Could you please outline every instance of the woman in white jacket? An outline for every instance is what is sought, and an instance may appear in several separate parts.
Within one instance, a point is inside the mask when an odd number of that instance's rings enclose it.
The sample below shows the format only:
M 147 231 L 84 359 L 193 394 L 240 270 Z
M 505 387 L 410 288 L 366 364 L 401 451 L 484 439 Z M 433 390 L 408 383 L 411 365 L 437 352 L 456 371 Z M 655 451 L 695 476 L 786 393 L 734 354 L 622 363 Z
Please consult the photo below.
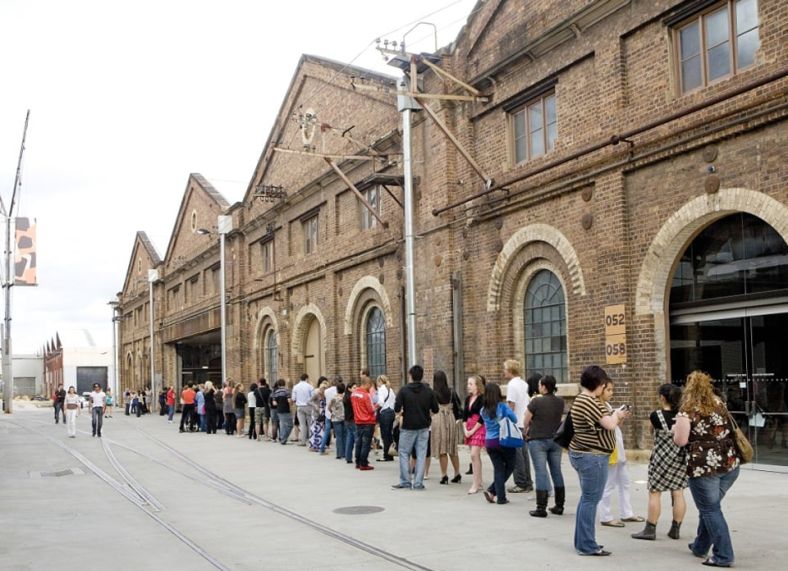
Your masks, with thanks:
M 76 438 L 76 419 L 80 411 L 80 398 L 74 386 L 70 386 L 66 395 L 64 403 L 66 416 L 66 422 L 69 438 Z
M 615 430 L 616 447 L 610 458 L 607 481 L 602 498 L 598 505 L 597 512 L 601 525 L 611 527 L 624 527 L 626 522 L 643 522 L 645 518 L 635 515 L 632 509 L 629 490 L 630 481 L 626 461 L 626 452 L 624 448 L 623 435 L 621 429 L 617 426 Z M 609 401 L 613 398 L 614 387 L 613 382 L 608 380 L 605 385 L 604 390 L 600 398 L 611 412 L 613 409 Z M 613 491 L 618 486 L 618 503 L 620 519 L 615 519 L 612 514 L 611 503 Z

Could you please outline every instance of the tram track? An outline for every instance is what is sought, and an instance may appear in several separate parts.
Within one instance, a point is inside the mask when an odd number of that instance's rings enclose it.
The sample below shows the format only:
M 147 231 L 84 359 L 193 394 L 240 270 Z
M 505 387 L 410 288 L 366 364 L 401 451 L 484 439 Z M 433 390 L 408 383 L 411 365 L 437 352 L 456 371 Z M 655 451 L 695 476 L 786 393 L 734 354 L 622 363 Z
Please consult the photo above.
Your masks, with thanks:
M 221 476 L 190 459 L 179 451 L 156 437 L 137 427 L 138 432 L 205 476 L 210 480 L 214 480 L 220 483 L 229 490 L 258 506 L 302 524 L 328 537 L 371 555 L 375 556 L 397 566 L 414 571 L 433 571 L 432 569 L 333 529 L 321 523 L 257 495 L 225 479 Z
M 110 486 L 115 491 L 131 503 L 160 526 L 169 532 L 195 553 L 206 561 L 216 569 L 222 571 L 230 571 L 230 567 L 225 565 L 193 541 L 176 527 L 158 515 L 163 506 L 125 470 L 109 448 L 109 444 L 102 441 L 102 447 L 109 461 L 126 483 L 126 487 L 75 449 L 35 428 L 13 421 L 8 421 L 9 423 L 31 432 L 48 441 L 72 456 L 88 470 Z

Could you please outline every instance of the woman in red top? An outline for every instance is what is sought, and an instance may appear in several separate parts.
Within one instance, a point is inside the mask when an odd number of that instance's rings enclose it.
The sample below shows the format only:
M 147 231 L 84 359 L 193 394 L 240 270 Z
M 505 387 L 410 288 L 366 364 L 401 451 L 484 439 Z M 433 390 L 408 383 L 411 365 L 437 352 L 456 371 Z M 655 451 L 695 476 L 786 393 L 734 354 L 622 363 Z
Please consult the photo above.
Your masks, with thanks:
M 171 386 L 169 386 L 166 395 L 166 403 L 168 410 L 168 422 L 172 424 L 174 415 L 175 405 L 175 393 L 174 388 Z

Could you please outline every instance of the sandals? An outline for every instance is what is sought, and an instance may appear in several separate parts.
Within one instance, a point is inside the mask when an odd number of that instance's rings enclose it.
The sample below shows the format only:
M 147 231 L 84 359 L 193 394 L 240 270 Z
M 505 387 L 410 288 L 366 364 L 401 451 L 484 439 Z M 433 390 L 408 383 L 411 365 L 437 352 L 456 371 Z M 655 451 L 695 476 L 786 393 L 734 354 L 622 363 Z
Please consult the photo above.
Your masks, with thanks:
M 625 527 L 625 525 L 623 521 L 615 520 L 605 522 L 605 521 L 600 522 L 602 526 L 621 528 Z M 623 520 L 626 521 L 628 520 Z
M 645 521 L 644 517 L 638 516 L 633 516 L 631 517 L 625 518 L 621 518 L 622 523 L 623 522 L 636 522 L 641 523 Z

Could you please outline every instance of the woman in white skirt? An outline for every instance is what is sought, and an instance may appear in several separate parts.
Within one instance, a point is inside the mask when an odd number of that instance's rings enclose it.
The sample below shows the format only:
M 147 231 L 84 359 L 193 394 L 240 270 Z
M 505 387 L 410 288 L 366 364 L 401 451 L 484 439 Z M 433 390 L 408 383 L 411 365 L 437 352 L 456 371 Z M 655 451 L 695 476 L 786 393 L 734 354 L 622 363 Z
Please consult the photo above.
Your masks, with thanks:
M 643 522 L 645 518 L 635 515 L 632 509 L 629 490 L 630 483 L 627 466 L 622 432 L 620 428 L 616 427 L 615 431 L 616 447 L 610 457 L 607 482 L 603 494 L 598 506 L 597 512 L 601 525 L 611 527 L 624 527 L 626 522 Z M 609 401 L 613 398 L 614 387 L 613 382 L 608 380 L 600 398 L 612 413 L 613 409 Z M 613 491 L 618 487 L 618 504 L 620 519 L 615 519 L 612 514 L 611 503 Z
M 76 438 L 76 419 L 80 411 L 80 400 L 77 394 L 74 386 L 70 386 L 66 395 L 64 403 L 65 407 L 67 429 L 69 438 Z

